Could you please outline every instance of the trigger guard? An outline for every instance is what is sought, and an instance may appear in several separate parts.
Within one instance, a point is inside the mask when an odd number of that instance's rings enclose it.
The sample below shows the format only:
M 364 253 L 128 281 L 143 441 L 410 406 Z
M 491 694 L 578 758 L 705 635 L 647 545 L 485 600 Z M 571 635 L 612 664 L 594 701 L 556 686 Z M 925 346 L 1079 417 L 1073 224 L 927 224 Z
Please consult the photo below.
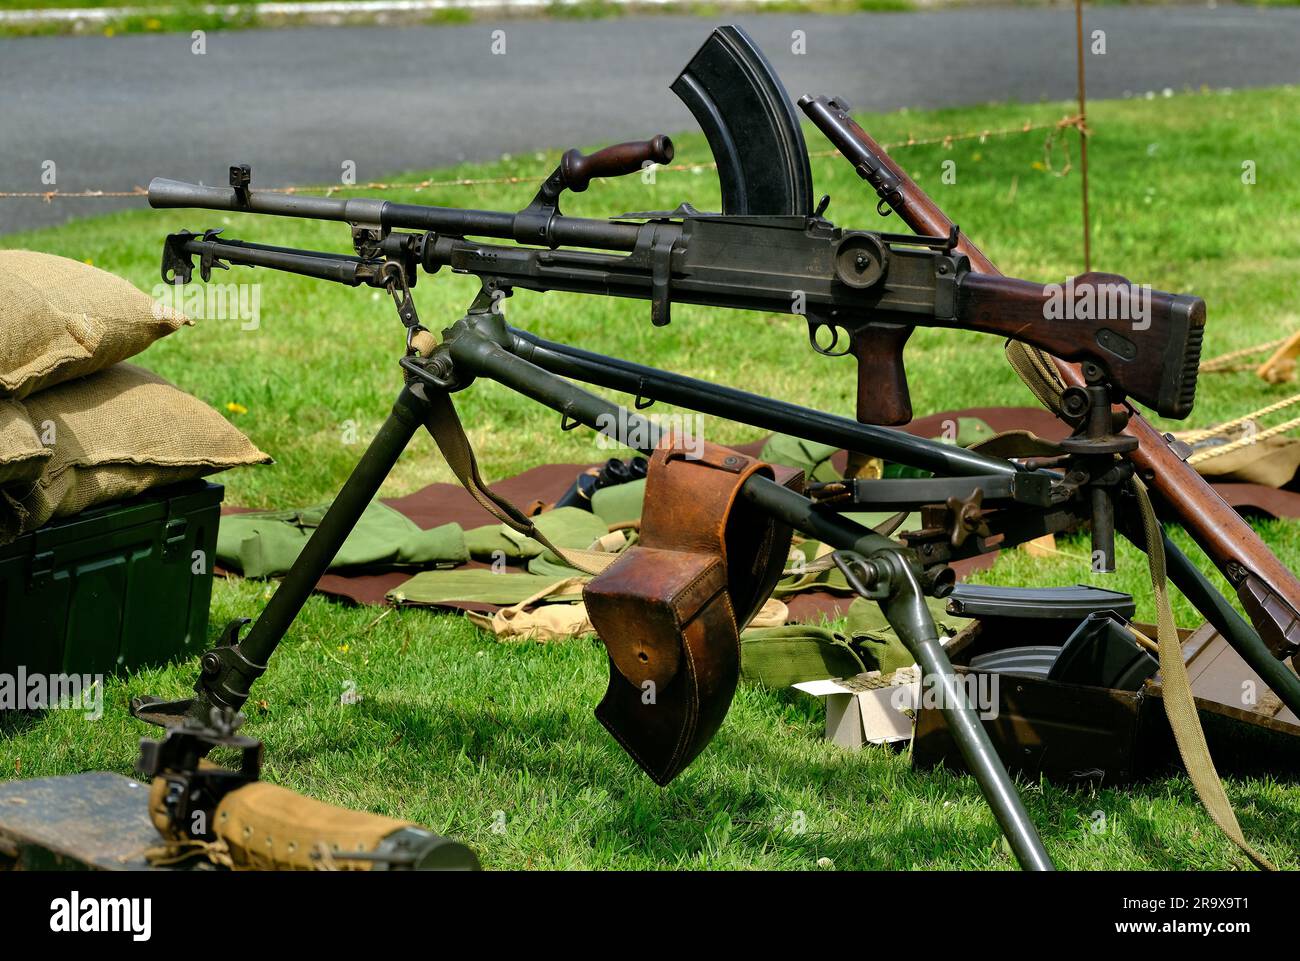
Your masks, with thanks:
M 824 356 L 831 357 L 845 356 L 851 352 L 851 347 L 838 351 L 834 350 L 840 339 L 840 329 L 835 325 L 830 323 L 809 321 L 809 340 L 814 351 Z M 832 343 L 823 348 L 817 341 L 817 332 L 824 328 L 832 329 Z

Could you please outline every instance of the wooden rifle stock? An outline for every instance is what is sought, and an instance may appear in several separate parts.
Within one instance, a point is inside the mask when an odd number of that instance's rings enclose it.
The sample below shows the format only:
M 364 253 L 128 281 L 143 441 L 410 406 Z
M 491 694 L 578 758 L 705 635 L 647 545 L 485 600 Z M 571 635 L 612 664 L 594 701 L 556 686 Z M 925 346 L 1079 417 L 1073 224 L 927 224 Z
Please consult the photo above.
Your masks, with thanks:
M 1137 438 L 1139 445 L 1131 456 L 1136 468 L 1238 592 L 1238 597 L 1260 636 L 1279 659 L 1296 654 L 1300 647 L 1300 581 L 1273 554 L 1244 519 L 1171 447 L 1170 439 L 1130 407 L 1131 416 L 1123 432 Z M 947 237 L 955 226 L 949 217 L 892 159 L 883 148 L 831 100 L 804 98 L 799 104 L 881 195 L 881 205 L 888 205 L 917 234 Z M 989 258 L 964 235 L 960 235 L 956 249 L 968 257 L 973 271 L 989 275 L 1002 275 Z M 1052 362 L 1066 386 L 1087 386 L 1079 366 L 1052 356 Z M 827 108 L 835 109 L 833 125 L 823 119 L 831 114 Z
M 962 328 L 997 334 L 1026 343 L 1063 360 L 1083 363 L 1101 356 L 1116 400 L 1130 396 L 1164 416 L 1185 418 L 1193 408 L 1205 319 L 1205 303 L 1199 298 L 1138 287 L 1120 275 L 1091 272 L 1067 280 L 1066 284 L 1040 284 L 974 271 L 963 276 L 958 289 L 958 319 Z

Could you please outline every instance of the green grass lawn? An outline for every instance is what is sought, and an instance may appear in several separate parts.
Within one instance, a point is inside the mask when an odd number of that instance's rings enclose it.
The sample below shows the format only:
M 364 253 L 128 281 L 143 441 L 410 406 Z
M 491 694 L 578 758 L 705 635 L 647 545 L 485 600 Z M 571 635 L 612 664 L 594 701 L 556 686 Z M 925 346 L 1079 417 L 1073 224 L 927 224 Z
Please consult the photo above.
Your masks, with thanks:
M 139 33 L 187 33 L 197 30 L 209 31 L 252 28 L 274 24 L 259 19 L 254 10 L 255 0 L 230 0 L 210 10 L 209 0 L 168 0 L 164 4 L 153 0 L 138 3 L 131 0 L 51 0 L 42 4 L 30 0 L 0 0 L 0 10 L 128 8 L 134 12 L 103 21 L 51 19 L 0 22 L 0 36 L 26 37 L 92 33 L 108 37 Z
M 44 36 L 66 34 L 99 34 L 110 37 L 129 34 L 256 29 L 310 25 L 427 25 L 460 24 L 486 19 L 550 17 L 571 20 L 603 19 L 631 15 L 687 14 L 715 18 L 722 12 L 775 13 L 886 13 L 913 10 L 917 5 L 911 0 L 768 0 L 760 3 L 747 0 L 690 0 L 671 6 L 650 2 L 627 7 L 603 0 L 548 0 L 547 6 L 534 9 L 504 8 L 478 10 L 461 8 L 423 11 L 339 11 L 327 13 L 290 11 L 271 13 L 257 9 L 259 0 L 232 0 L 215 4 L 208 0 L 51 0 L 42 4 L 29 0 L 0 0 L 0 10 L 124 8 L 133 12 L 103 20 L 42 19 L 31 21 L 0 21 L 0 36 Z M 965 0 L 940 0 L 957 6 Z M 1037 6 L 1042 0 L 1025 0 Z
M 455 616 L 350 608 L 318 597 L 309 603 L 250 701 L 248 732 L 266 741 L 268 778 L 326 800 L 405 817 L 465 839 L 491 868 L 815 868 L 820 857 L 846 868 L 1009 868 L 1015 865 L 971 778 L 911 772 L 907 755 L 876 748 L 850 755 L 821 742 L 822 709 L 783 693 L 742 688 L 721 732 L 701 758 L 667 789 L 658 789 L 636 770 L 591 715 L 605 688 L 606 660 L 598 643 L 502 645 Z M 1196 292 L 1210 304 L 1206 357 L 1281 336 L 1297 323 L 1292 302 L 1300 257 L 1288 241 L 1300 226 L 1300 186 L 1293 173 L 1300 128 L 1300 89 L 1286 89 L 1095 103 L 1092 108 L 1094 265 L 1167 290 Z M 346 421 L 372 434 L 397 391 L 402 332 L 390 303 L 376 294 L 263 272 L 235 271 L 228 279 L 262 282 L 262 324 L 253 332 L 232 321 L 205 321 L 152 347 L 142 362 L 219 409 L 240 405 L 230 416 L 278 464 L 225 475 L 228 502 L 255 507 L 306 505 L 330 498 L 362 450 L 344 442 Z M 645 304 L 522 292 L 508 304 L 511 323 L 560 340 L 842 413 L 852 411 L 853 365 L 815 356 L 793 318 L 679 307 L 669 328 L 652 329 Z M 899 159 L 1005 271 L 1047 282 L 1081 270 L 1077 171 L 1061 178 L 1062 154 L 1045 163 L 1042 133 L 897 150 Z M 1065 868 L 1236 868 L 1245 863 L 1202 812 L 1184 776 L 1118 789 L 1066 790 L 1044 783 L 1021 784 L 1027 804 L 1056 863 Z M 171 230 L 223 226 L 230 238 L 346 251 L 345 227 L 206 212 L 139 210 L 4 240 L 93 262 L 149 290 L 156 284 L 162 237 Z M 129 772 L 142 730 L 125 709 L 132 695 L 185 696 L 196 669 L 188 663 L 109 682 L 105 718 L 94 724 L 71 712 L 6 720 L 0 728 L 0 774 L 27 777 L 95 769 Z M 583 431 L 561 433 L 558 417 L 491 384 L 478 384 L 457 401 L 490 479 L 546 461 L 588 462 L 606 456 Z M 906 351 L 917 413 L 982 404 L 1032 404 L 994 338 L 919 330 Z M 602 182 L 565 202 L 566 213 L 592 215 L 672 207 L 682 200 L 716 208 L 718 191 L 702 136 L 677 138 L 685 170 L 660 172 L 656 183 Z M 1300 865 L 1300 793 L 1290 774 L 1231 779 L 1228 789 L 1247 833 L 1279 866 Z M 1112 577 L 1089 575 L 1086 542 L 1066 540 L 1050 561 L 1010 553 L 983 580 L 996 583 L 1101 583 L 1137 594 L 1140 616 L 1153 616 L 1142 554 L 1126 549 Z M 402 179 L 525 176 L 529 184 L 431 188 L 392 200 L 517 210 L 558 158 L 553 151 Z M 1056 120 L 1069 105 L 1039 104 L 865 117 L 865 126 L 883 140 Z M 841 159 L 816 157 L 813 175 L 836 223 L 900 230 L 874 213 L 874 198 Z M 1191 426 L 1208 426 L 1296 391 L 1231 373 L 1206 377 Z M 416 293 L 424 322 L 435 329 L 456 319 L 472 297 L 473 280 L 441 275 L 422 279 Z M 254 615 L 270 594 L 266 584 L 229 579 L 215 586 L 211 634 L 232 617 Z M 383 490 L 394 496 L 452 476 L 421 436 Z M 1300 559 L 1296 524 L 1271 523 L 1259 530 L 1290 567 Z M 711 419 L 707 439 L 725 443 L 753 439 L 756 431 Z M 208 182 L 219 182 L 233 156 L 212 156 Z M 339 703 L 349 681 L 364 698 L 356 705 Z M 941 183 L 942 163 L 956 161 L 956 184 Z M 1257 184 L 1241 183 L 1245 161 L 1255 164 Z M 1179 598 L 1179 622 L 1191 626 L 1196 617 Z M 1096 811 L 1105 812 L 1107 831 L 1090 829 Z M 170 172 L 162 160 L 139 179 Z M 811 150 L 827 146 L 811 131 Z

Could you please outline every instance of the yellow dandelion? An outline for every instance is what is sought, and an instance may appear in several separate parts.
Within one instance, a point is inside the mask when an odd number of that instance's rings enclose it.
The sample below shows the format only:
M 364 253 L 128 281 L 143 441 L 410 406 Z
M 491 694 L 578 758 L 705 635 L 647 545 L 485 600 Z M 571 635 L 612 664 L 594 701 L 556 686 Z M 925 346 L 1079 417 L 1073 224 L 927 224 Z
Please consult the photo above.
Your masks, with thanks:
M 239 415 L 246 414 L 248 411 L 247 407 L 239 403 L 231 401 L 225 405 L 228 412 Z

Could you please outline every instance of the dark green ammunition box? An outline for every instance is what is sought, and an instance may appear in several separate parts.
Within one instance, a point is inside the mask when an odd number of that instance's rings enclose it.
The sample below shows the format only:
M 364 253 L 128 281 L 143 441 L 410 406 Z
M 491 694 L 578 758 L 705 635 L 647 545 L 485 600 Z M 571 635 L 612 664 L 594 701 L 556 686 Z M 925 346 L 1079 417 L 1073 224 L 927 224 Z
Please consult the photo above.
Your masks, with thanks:
M 156 665 L 194 655 L 205 649 L 222 486 L 196 480 L 155 490 L 129 500 L 91 509 L 75 517 L 51 523 L 0 548 L 0 673 L 15 675 L 20 667 L 28 674 L 106 674 Z

